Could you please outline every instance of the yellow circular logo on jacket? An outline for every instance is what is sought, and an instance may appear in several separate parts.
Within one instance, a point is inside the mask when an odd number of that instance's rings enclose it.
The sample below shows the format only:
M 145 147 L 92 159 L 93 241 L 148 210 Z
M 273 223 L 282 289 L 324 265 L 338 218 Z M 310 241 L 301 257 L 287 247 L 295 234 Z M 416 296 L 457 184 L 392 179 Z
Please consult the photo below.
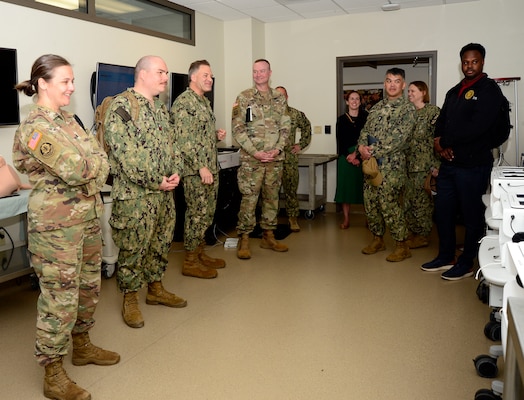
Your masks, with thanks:
M 471 99 L 474 95 L 474 90 L 471 90 L 467 91 L 465 95 L 465 99 L 467 100 Z

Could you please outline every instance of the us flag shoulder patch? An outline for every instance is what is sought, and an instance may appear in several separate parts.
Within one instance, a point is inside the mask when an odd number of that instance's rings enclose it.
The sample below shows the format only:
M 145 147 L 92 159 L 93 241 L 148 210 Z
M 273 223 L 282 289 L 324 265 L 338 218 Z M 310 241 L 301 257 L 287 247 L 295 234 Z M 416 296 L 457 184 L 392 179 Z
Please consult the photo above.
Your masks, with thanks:
M 32 134 L 29 140 L 28 145 L 29 148 L 34 151 L 37 147 L 43 135 L 42 133 L 36 130 L 32 133 Z

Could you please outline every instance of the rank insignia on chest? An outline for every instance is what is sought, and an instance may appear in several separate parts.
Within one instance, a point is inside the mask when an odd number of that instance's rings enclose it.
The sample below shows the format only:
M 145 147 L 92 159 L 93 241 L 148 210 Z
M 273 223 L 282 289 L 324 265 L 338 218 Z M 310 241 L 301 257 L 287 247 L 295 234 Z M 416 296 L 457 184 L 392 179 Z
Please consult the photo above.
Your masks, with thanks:
M 239 106 L 236 102 L 233 106 L 232 115 L 233 118 L 239 117 L 238 116 L 240 112 Z

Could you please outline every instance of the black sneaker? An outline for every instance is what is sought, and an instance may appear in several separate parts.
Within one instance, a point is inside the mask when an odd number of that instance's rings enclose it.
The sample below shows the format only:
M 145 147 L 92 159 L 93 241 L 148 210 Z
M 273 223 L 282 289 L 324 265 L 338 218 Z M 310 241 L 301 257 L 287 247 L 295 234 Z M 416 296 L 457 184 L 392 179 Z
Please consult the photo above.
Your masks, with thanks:
M 441 274 L 441 278 L 447 280 L 454 281 L 473 276 L 474 274 L 473 267 L 466 266 L 461 264 L 457 263 L 452 268 L 445 272 Z
M 422 265 L 421 268 L 422 270 L 430 272 L 441 271 L 446 271 L 450 269 L 455 263 L 455 260 L 448 261 L 441 259 L 437 257 L 433 260 Z

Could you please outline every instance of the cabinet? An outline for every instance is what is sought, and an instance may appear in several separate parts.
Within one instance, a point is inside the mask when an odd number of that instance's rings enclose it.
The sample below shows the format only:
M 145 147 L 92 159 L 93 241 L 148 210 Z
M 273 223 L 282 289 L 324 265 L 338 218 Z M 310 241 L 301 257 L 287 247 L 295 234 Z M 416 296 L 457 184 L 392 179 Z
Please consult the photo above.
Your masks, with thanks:
M 27 207 L 29 195 L 32 190 L 21 190 L 17 195 L 0 199 L 0 283 L 32 273 L 27 252 Z

